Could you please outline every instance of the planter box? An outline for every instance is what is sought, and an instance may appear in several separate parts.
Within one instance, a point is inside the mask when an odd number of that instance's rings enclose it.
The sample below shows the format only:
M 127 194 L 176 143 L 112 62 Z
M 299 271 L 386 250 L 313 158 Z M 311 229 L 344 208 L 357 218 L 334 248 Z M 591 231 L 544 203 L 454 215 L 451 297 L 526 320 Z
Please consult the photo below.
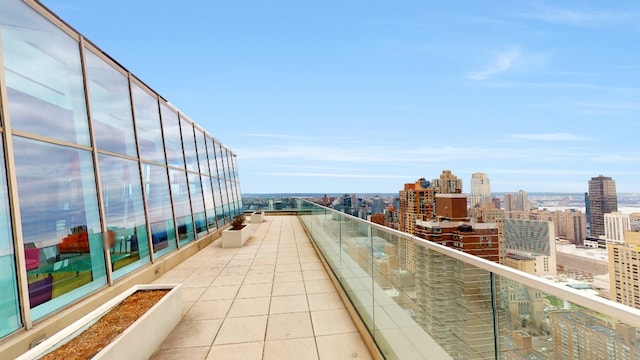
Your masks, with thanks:
M 108 345 L 95 355 L 92 359 L 148 359 L 180 321 L 182 308 L 181 295 L 181 285 L 146 284 L 148 285 L 136 285 L 119 295 L 57 333 L 19 357 L 15 360 L 26 360 L 37 359 L 57 348 L 81 333 L 129 296 L 140 290 L 157 290 L 166 289 L 170 290 L 153 306 Z
M 240 230 L 234 230 L 230 229 L 224 230 L 222 234 L 221 247 L 226 248 L 240 247 L 244 245 L 244 244 L 248 239 L 250 235 L 249 229 L 248 225 L 244 225 L 244 227 Z
M 251 216 L 251 222 L 252 224 L 261 223 L 264 221 L 265 213 L 263 212 L 259 212 L 261 213 L 253 213 Z

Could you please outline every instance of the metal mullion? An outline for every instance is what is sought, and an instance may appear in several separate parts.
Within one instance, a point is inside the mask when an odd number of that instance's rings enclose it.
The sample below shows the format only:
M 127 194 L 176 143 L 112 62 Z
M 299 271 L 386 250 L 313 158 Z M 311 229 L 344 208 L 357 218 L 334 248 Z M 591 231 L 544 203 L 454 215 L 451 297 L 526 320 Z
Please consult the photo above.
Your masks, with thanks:
M 193 127 L 194 139 L 194 143 L 196 151 L 196 157 L 198 165 L 199 172 L 198 176 L 199 176 L 201 192 L 202 196 L 202 202 L 204 211 L 205 221 L 206 232 L 209 233 L 208 222 L 206 203 L 204 197 L 204 191 L 202 183 L 202 171 L 200 161 L 200 156 L 197 138 L 198 134 L 198 130 L 194 123 Z M 205 156 L 207 160 L 207 168 L 208 166 L 208 157 L 206 157 L 206 142 L 205 140 L 204 145 Z M 201 134 L 204 138 L 204 133 L 200 133 Z M 209 173 L 209 171 L 206 172 Z
M 92 151 L 92 146 L 83 145 L 76 143 L 66 141 L 48 137 L 40 135 L 19 130 L 12 130 L 12 135 L 14 135 L 29 139 L 51 144 L 69 147 L 83 150 L 88 151 Z
M 207 159 L 208 177 L 210 185 L 213 207 L 212 211 L 213 211 L 214 222 L 217 230 L 218 226 L 217 222 L 216 205 L 213 183 L 211 169 L 211 164 L 210 160 L 208 143 L 208 139 L 205 132 L 203 130 L 203 135 L 205 148 L 205 152 Z M 209 232 L 208 223 L 208 216 L 207 219 L 207 229 Z M 206 203 L 205 205 L 205 213 L 206 211 Z
M 82 38 L 81 34 L 72 27 L 62 20 L 50 10 L 40 2 L 36 0 L 21 0 L 26 4 L 43 17 L 57 27 L 75 40 L 80 42 L 81 37 Z
M 223 180 L 224 184 L 227 201 L 227 208 L 230 209 L 229 204 L 230 206 L 229 194 L 229 190 L 227 186 L 227 177 L 225 165 L 226 163 L 224 159 L 225 157 L 223 153 L 223 147 L 221 143 L 219 143 L 219 150 L 222 167 Z
M 239 175 L 237 165 L 237 155 L 231 155 L 233 156 L 233 160 L 234 166 L 236 183 L 238 195 L 240 198 L 240 200 L 238 201 L 242 202 L 242 198 L 240 186 Z M 244 211 L 244 204 L 242 204 L 242 211 Z
M 214 205 L 214 212 L 216 228 L 220 228 L 222 226 L 218 223 L 217 214 L 218 216 L 215 195 L 215 189 L 213 185 L 213 180 L 214 176 L 212 167 L 211 166 L 211 160 L 209 156 L 208 161 L 209 159 L 210 179 L 212 192 Z M 218 179 L 217 166 L 215 151 L 215 142 L 212 137 L 207 137 L 205 132 L 205 139 L 207 150 L 208 155 L 209 153 L 208 141 L 211 141 L 212 143 L 213 154 L 209 155 L 213 157 L 213 160 L 216 165 L 215 168 L 215 178 Z M 218 182 L 218 191 L 220 191 L 219 186 L 219 179 Z
M 20 306 L 20 316 L 24 328 L 28 330 L 33 327 L 33 322 L 31 316 L 31 310 L 26 267 L 22 226 L 16 168 L 14 153 L 12 133 L 12 129 L 8 107 L 8 102 L 6 80 L 4 68 L 3 49 L 2 39 L 0 35 L 0 115 L 4 129 L 2 136 L 4 140 L 4 152 L 8 192 L 9 209 L 12 231 L 12 235 L 17 283 L 18 299 Z
M 140 148 L 137 131 L 135 111 L 135 103 L 132 90 L 132 77 L 130 72 L 128 76 L 129 93 L 133 125 L 134 135 L 136 145 L 136 149 L 138 156 L 137 161 L 139 173 L 139 183 L 142 196 L 143 206 L 145 218 L 145 227 L 147 231 L 147 238 L 150 260 L 152 264 L 155 263 L 155 255 L 153 249 L 152 235 L 151 231 L 147 201 L 144 189 L 144 180 L 142 162 L 140 155 Z
M 86 65 L 85 52 L 85 42 L 83 36 L 80 39 L 80 50 L 81 66 L 83 77 L 83 83 L 85 95 L 86 108 L 88 120 L 90 140 L 92 147 L 92 154 L 94 166 L 94 172 L 98 202 L 99 213 L 101 218 L 101 224 L 103 243 L 103 248 L 105 263 L 107 279 L 109 286 L 113 286 L 113 273 L 109 248 L 107 238 L 108 234 L 106 213 L 104 207 L 104 199 L 103 199 L 98 161 L 98 153 L 95 138 L 91 108 L 89 82 Z
M 170 169 L 168 162 L 166 143 L 165 133 L 161 107 L 162 102 L 158 96 L 157 100 L 158 104 L 158 111 L 160 120 L 160 124 L 163 146 L 163 151 L 165 162 L 164 167 L 166 171 L 166 178 L 169 189 L 169 198 L 171 206 L 171 210 L 174 224 L 174 235 L 175 237 L 176 249 L 180 249 L 178 231 L 178 225 L 176 216 L 175 205 L 173 198 L 173 191 L 171 185 L 171 181 L 169 169 Z
M 108 155 L 109 156 L 116 157 L 128 160 L 137 161 L 139 157 L 134 157 L 129 155 L 103 150 L 97 149 L 98 154 Z M 135 134 L 135 128 L 134 130 L 134 136 Z M 136 142 L 137 144 L 137 140 L 136 138 Z
M 189 174 L 184 141 L 184 134 L 182 134 L 182 113 L 179 111 L 177 111 L 178 117 L 179 126 L 181 137 L 181 146 L 183 155 L 184 163 L 184 169 L 187 185 L 187 192 L 189 199 L 189 206 L 191 214 L 192 227 L 194 239 L 193 238 L 194 243 L 197 239 L 194 211 L 193 210 L 193 205 L 191 195 L 190 183 L 188 175 Z M 194 143 L 196 138 L 192 135 Z
M 112 68 L 116 70 L 121 74 L 126 77 L 128 77 L 130 73 L 120 65 L 118 64 L 100 49 L 95 45 L 89 41 L 85 41 L 84 45 L 86 49 L 109 65 Z
M 221 152 L 221 144 L 218 142 L 214 142 L 214 149 L 216 156 L 216 167 L 218 175 L 218 180 L 221 197 L 221 205 L 223 214 L 223 221 L 226 221 L 225 211 L 224 198 L 222 194 L 222 187 L 224 186 L 226 193 L 226 182 L 224 172 L 224 163 L 222 159 Z M 222 173 L 220 167 L 220 163 L 222 168 Z M 228 202 L 228 196 L 224 195 L 226 196 Z M 217 143 L 217 148 L 215 147 Z

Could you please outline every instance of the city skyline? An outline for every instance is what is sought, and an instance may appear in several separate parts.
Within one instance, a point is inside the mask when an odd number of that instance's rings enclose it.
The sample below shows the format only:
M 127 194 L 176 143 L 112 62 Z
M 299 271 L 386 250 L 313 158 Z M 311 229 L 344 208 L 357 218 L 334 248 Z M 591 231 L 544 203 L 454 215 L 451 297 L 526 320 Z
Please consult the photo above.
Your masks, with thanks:
M 487 172 L 495 191 L 587 192 L 586 180 L 601 173 L 615 178 L 620 192 L 638 192 L 640 154 L 634 147 L 639 94 L 638 52 L 629 51 L 627 44 L 638 42 L 640 5 L 634 2 L 563 4 L 482 1 L 466 4 L 413 4 L 401 8 L 380 2 L 350 3 L 331 1 L 313 5 L 283 2 L 278 4 L 186 3 L 173 10 L 126 2 L 128 12 L 119 11 L 125 2 L 94 3 L 75 0 L 44 0 L 49 7 L 190 115 L 216 132 L 220 140 L 237 150 L 240 174 L 244 177 L 242 192 L 395 192 L 400 184 L 450 168 L 468 184 L 473 172 Z M 112 19 L 134 26 L 113 26 Z

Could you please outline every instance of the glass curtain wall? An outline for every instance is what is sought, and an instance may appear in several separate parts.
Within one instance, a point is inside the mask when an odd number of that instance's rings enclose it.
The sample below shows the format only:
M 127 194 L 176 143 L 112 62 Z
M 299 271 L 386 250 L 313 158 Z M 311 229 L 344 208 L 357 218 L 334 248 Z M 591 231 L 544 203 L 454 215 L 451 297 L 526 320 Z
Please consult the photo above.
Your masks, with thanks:
M 7 96 L 8 104 L 0 104 L 0 148 L 6 154 L 0 157 L 0 271 L 0 338 L 22 328 L 24 318 L 38 320 L 107 285 L 110 278 L 115 281 L 152 260 L 151 252 L 156 259 L 228 222 L 233 204 L 229 190 L 238 182 L 227 167 L 233 156 L 217 142 L 113 61 L 69 28 L 61 28 L 48 20 L 44 9 L 35 9 L 21 0 L 0 1 L 0 28 L 2 59 L 0 91 Z M 16 265 L 16 243 L 24 250 L 24 263 L 19 269 Z M 17 285 L 20 274 L 25 274 L 28 287 L 20 292 Z M 7 172 L 5 156 L 12 156 L 16 167 Z M 8 175 L 16 177 L 15 189 L 8 191 Z M 28 309 L 20 309 L 20 294 L 27 298 Z M 21 220 L 14 230 L 11 218 L 19 213 Z M 11 207 L 9 194 L 17 194 L 15 209 Z M 9 135 L 12 142 L 5 150 L 4 137 Z

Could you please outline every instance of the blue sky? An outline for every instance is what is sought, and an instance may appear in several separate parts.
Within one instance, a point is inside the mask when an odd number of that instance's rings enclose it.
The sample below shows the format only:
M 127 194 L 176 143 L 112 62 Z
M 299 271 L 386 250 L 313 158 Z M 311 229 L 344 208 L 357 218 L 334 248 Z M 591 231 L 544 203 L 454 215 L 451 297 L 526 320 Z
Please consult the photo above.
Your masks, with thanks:
M 602 174 L 615 178 L 620 192 L 640 192 L 640 3 L 634 0 L 606 2 L 496 1 L 319 1 L 129 1 L 43 0 L 46 5 L 237 153 L 243 193 L 290 192 L 394 192 L 420 177 L 435 178 L 444 168 L 465 179 L 464 188 L 468 191 L 471 172 L 486 172 L 492 181 L 492 191 L 534 191 L 586 192 L 588 178 Z

